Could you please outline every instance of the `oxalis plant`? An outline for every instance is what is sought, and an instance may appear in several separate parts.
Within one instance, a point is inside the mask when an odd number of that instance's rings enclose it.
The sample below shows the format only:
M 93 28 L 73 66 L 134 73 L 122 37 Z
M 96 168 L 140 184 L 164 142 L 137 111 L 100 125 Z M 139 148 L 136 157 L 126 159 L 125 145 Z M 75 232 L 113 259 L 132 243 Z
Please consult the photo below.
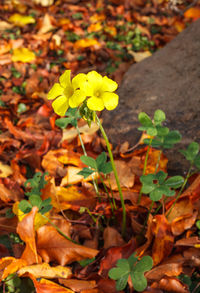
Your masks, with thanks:
M 120 184 L 113 156 L 108 138 L 99 118 L 96 113 L 96 111 L 101 111 L 105 108 L 111 110 L 115 109 L 118 104 L 119 96 L 114 92 L 118 86 L 116 82 L 106 76 L 102 77 L 99 73 L 92 71 L 87 74 L 79 73 L 71 80 L 70 77 L 71 70 L 67 70 L 59 77 L 59 83 L 55 83 L 48 94 L 48 99 L 53 100 L 52 105 L 55 113 L 61 116 L 68 116 L 63 120 L 57 121 L 57 125 L 61 125 L 65 127 L 70 123 L 70 124 L 74 125 L 78 132 L 79 137 L 84 154 L 81 158 L 82 162 L 89 166 L 78 173 L 86 177 L 92 175 L 93 182 L 96 192 L 99 198 L 98 187 L 93 173 L 97 171 L 103 183 L 102 173 L 105 175 L 113 171 L 118 189 L 120 197 L 122 209 L 122 235 L 125 236 L 126 226 L 126 211 L 124 201 Z M 106 153 L 102 153 L 96 160 L 88 156 L 81 138 L 80 131 L 78 127 L 77 120 L 80 117 L 85 119 L 90 127 L 92 121 L 97 124 L 101 132 L 106 143 L 110 161 L 108 163 Z M 103 184 L 110 201 L 112 211 L 116 206 L 113 198 L 110 199 L 106 186 Z M 67 112 L 68 108 L 76 109 L 73 113 L 73 110 Z

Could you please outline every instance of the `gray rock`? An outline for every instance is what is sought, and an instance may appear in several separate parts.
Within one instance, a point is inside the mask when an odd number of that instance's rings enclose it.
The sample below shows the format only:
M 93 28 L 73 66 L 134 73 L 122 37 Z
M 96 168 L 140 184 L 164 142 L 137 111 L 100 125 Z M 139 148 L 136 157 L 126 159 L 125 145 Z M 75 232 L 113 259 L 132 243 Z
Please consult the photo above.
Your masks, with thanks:
M 184 148 L 189 142 L 194 141 L 200 142 L 200 19 L 199 19 L 182 32 L 171 42 L 148 58 L 139 63 L 132 65 L 125 75 L 121 86 L 118 91 L 120 102 L 118 107 L 113 111 L 104 111 L 102 116 L 103 118 L 103 124 L 112 143 L 115 145 L 128 141 L 131 146 L 135 145 L 141 134 L 137 129 L 139 125 L 138 119 L 138 115 L 142 110 L 152 117 L 156 109 L 162 109 L 167 115 L 166 126 L 173 130 L 179 130 L 183 137 L 181 143 L 172 151 L 167 151 L 166 154 L 170 160 L 169 167 L 169 172 L 179 172 L 183 173 L 187 168 L 187 164 L 182 155 L 177 152 L 178 149 Z

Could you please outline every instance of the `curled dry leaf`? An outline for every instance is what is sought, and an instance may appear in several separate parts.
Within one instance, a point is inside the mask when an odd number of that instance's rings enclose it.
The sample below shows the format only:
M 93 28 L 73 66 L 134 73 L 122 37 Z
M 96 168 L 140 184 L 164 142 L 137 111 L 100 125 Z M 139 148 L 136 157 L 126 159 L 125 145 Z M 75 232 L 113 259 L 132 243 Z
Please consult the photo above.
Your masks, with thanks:
M 104 229 L 103 237 L 104 239 L 104 247 L 105 249 L 110 247 L 113 246 L 121 246 L 125 244 L 125 243 L 120 233 L 115 229 L 111 227 L 108 227 Z
M 190 229 L 195 223 L 198 215 L 198 211 L 194 211 L 193 214 L 187 214 L 177 218 L 171 223 L 171 228 L 173 235 L 177 236 L 178 235 L 182 234 L 185 230 Z
M 36 278 L 46 278 L 50 279 L 55 278 L 62 278 L 66 279 L 71 277 L 72 273 L 70 268 L 61 266 L 51 267 L 49 264 L 45 263 L 41 263 L 43 264 L 38 264 L 29 266 L 25 266 L 18 271 L 18 275 L 21 276 L 27 273 L 29 273 L 35 277 Z
M 91 258 L 95 257 L 98 252 L 98 250 L 91 249 L 74 243 L 66 239 L 62 236 L 51 226 L 46 225 L 42 227 L 37 230 L 37 245 L 38 251 L 41 256 L 45 262 L 56 261 L 63 266 L 72 262 L 81 260 L 87 258 Z
M 59 279 L 59 283 L 64 285 L 65 287 L 69 288 L 74 291 L 77 292 L 82 292 L 84 290 L 89 290 L 97 287 L 96 282 L 97 281 L 90 280 L 92 281 L 81 280 L 71 279 L 65 280 L 67 279 Z
M 40 258 L 37 254 L 37 250 L 36 246 L 35 237 L 34 220 L 36 215 L 38 211 L 38 209 L 37 207 L 33 207 L 31 212 L 26 215 L 20 223 L 19 221 L 17 228 L 17 232 L 22 240 L 26 243 L 26 246 L 21 258 L 26 260 L 28 265 L 34 264 L 35 263 L 39 263 L 40 259 Z
M 166 291 L 166 292 L 175 293 L 188 293 L 190 292 L 186 284 L 184 284 L 179 280 L 176 278 L 170 277 L 172 278 L 164 278 L 160 280 L 158 284 L 159 288 Z
M 164 215 L 156 215 L 153 220 L 152 227 L 152 231 L 154 235 L 155 238 L 153 243 L 152 254 L 153 262 L 155 266 L 159 263 L 166 257 L 170 254 L 173 248 L 174 238 L 172 234 L 170 225 Z
M 165 276 L 171 277 L 172 276 L 177 276 L 181 274 L 182 272 L 182 264 L 178 263 L 168 263 L 164 264 L 157 266 L 145 274 L 145 277 L 149 279 L 158 281 L 162 279 Z

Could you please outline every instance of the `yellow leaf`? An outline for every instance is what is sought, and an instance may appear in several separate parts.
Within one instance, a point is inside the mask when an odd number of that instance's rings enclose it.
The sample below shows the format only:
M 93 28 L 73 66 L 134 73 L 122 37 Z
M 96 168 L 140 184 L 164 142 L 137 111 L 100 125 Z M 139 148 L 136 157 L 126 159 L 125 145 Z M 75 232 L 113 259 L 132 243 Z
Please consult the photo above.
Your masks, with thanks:
M 35 23 L 35 19 L 31 16 L 26 16 L 16 13 L 14 14 L 11 16 L 10 16 L 8 20 L 10 20 L 8 21 L 18 26 L 22 27 L 28 24 Z
M 35 56 L 34 52 L 33 52 L 26 48 L 17 48 L 13 50 L 12 61 L 15 62 L 20 61 L 24 63 L 28 63 L 35 60 Z
M 82 39 L 75 42 L 74 47 L 74 48 L 78 49 L 81 48 L 85 48 L 90 47 L 96 45 L 100 46 L 100 43 L 95 39 L 90 39 L 84 38 L 86 39 Z
M 151 56 L 152 55 L 150 51 L 140 52 L 135 52 L 131 50 L 130 49 L 129 54 L 133 56 L 135 60 L 135 62 L 139 62 L 145 59 L 146 58 Z
M 104 31 L 114 37 L 117 35 L 117 31 L 116 27 L 112 26 L 106 26 L 104 29 Z
M 81 175 L 78 175 L 78 173 L 83 169 L 81 168 L 80 168 L 72 166 L 68 166 L 67 171 L 67 175 L 64 177 L 63 178 L 61 182 L 61 186 L 64 186 L 72 184 L 76 184 L 83 181 L 91 181 L 92 179 L 92 175 L 88 176 L 86 179 L 82 179 L 85 178 Z M 95 179 L 98 178 L 98 173 L 94 173 L 93 175 Z
M 0 178 L 5 178 L 12 174 L 13 173 L 12 168 L 8 165 L 4 165 L 1 161 L 0 164 Z
M 71 277 L 71 269 L 67 267 L 60 266 L 52 267 L 49 264 L 45 263 L 41 263 L 43 264 L 38 264 L 34 265 L 26 266 L 22 268 L 18 271 L 18 275 L 21 276 L 26 273 L 29 273 L 33 275 L 37 278 L 66 278 L 64 279 Z

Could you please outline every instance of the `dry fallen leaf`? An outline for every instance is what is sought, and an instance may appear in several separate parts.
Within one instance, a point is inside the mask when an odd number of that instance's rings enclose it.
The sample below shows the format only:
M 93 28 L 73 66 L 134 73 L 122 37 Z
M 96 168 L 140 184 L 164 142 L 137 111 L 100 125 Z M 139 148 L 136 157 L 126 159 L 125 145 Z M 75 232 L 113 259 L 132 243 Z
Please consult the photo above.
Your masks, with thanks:
M 72 273 L 70 268 L 66 267 L 60 266 L 51 267 L 50 265 L 46 263 L 41 263 L 43 264 L 39 264 L 27 266 L 22 267 L 18 272 L 18 275 L 21 276 L 27 273 L 33 274 L 32 275 L 36 278 L 46 278 L 50 279 L 55 278 L 62 278 L 66 279 L 71 277 Z
M 131 50 L 129 50 L 129 54 L 133 56 L 136 63 L 137 61 L 137 63 L 140 62 L 148 57 L 150 57 L 152 55 L 150 51 L 140 52 L 135 52 Z
M 36 57 L 34 52 L 31 51 L 27 48 L 17 48 L 13 50 L 13 54 L 11 60 L 14 62 L 20 61 L 25 63 L 29 63 L 35 60 Z
M 3 164 L 0 160 L 0 178 L 5 178 L 11 175 L 12 173 L 13 175 L 13 171 L 12 168 L 8 165 Z
M 50 15 L 46 13 L 44 16 L 43 20 L 42 21 L 41 26 L 38 32 L 38 34 L 45 34 L 52 30 L 56 29 L 56 27 L 52 25 Z

